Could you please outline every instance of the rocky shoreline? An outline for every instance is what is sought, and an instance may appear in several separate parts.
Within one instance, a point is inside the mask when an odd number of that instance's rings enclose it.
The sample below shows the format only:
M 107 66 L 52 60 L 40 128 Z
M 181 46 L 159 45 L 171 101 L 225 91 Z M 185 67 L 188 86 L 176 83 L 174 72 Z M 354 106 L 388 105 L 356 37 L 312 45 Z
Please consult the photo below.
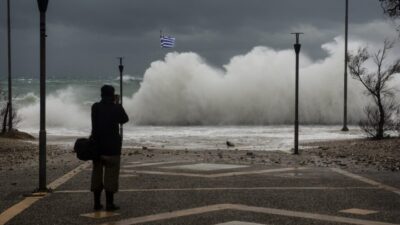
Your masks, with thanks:
M 38 165 L 38 157 L 39 151 L 38 144 L 31 140 L 26 140 L 6 138 L 0 137 L 0 171 L 9 170 L 25 169 L 31 167 Z M 62 163 L 69 163 L 74 161 L 75 156 L 70 147 L 63 145 L 47 145 L 47 163 L 51 166 L 56 166 Z
M 303 143 L 299 156 L 279 151 L 247 151 L 231 149 L 221 150 L 173 150 L 144 148 L 138 149 L 123 149 L 123 155 L 135 156 L 136 160 L 180 160 L 229 163 L 242 164 L 259 164 L 275 166 L 296 166 L 319 167 L 338 167 L 354 171 L 385 171 L 400 172 L 400 139 L 390 139 L 379 141 L 365 139 L 345 140 L 308 143 Z M 38 145 L 33 141 L 28 141 L 5 138 L 0 138 L 0 171 L 31 167 L 38 164 Z M 79 162 L 72 151 L 72 145 L 48 145 L 47 150 L 47 155 L 48 165 L 54 167 L 61 164 L 75 164 Z
M 391 139 L 379 140 L 365 139 L 321 142 L 305 144 L 312 148 L 306 151 L 308 154 L 316 156 L 322 163 L 330 165 L 335 165 L 343 167 L 372 169 L 380 171 L 387 171 L 400 172 L 400 138 L 393 138 Z

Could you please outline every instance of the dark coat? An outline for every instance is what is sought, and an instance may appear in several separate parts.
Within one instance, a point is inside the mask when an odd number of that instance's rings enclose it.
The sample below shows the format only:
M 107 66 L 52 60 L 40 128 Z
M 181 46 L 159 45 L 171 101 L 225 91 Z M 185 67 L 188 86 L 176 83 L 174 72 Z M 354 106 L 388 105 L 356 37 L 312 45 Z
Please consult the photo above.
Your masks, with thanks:
M 103 99 L 99 102 L 93 104 L 92 109 L 91 115 L 92 121 L 92 137 L 96 145 L 96 149 L 100 155 L 105 155 L 109 156 L 121 154 L 122 139 L 119 133 L 119 124 L 123 124 L 129 121 L 129 119 L 124 109 L 121 104 L 116 104 L 112 101 Z

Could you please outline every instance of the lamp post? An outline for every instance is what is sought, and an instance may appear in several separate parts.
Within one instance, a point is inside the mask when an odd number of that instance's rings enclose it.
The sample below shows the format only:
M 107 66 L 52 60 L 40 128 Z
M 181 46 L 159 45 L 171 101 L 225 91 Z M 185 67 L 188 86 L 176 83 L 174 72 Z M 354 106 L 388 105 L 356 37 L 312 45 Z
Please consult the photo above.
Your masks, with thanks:
M 348 86 L 347 82 L 348 78 L 348 53 L 348 15 L 349 9 L 348 11 L 349 0 L 346 0 L 345 19 L 345 44 L 344 71 L 344 105 L 343 110 L 344 108 L 343 117 L 343 126 L 342 131 L 349 131 L 348 127 L 347 126 L 347 92 Z
M 118 57 L 118 58 L 120 62 L 119 66 L 118 69 L 119 67 L 120 77 L 120 103 L 122 106 L 123 102 L 123 73 L 124 67 L 122 61 L 123 61 L 123 57 Z M 123 126 L 121 123 L 120 128 L 120 133 L 122 139 L 123 137 Z
M 47 191 L 46 182 L 46 82 L 46 22 L 46 13 L 49 0 L 37 0 L 38 6 L 40 13 L 40 122 L 39 145 L 39 186 L 38 191 Z
M 8 116 L 9 114 L 8 121 L 8 131 L 11 131 L 13 127 L 12 120 L 13 120 L 12 101 L 12 81 L 11 76 L 12 72 L 11 63 L 11 28 L 10 9 L 10 0 L 7 0 L 7 28 L 8 48 L 8 105 L 7 109 L 9 110 Z
M 295 33 L 291 33 L 295 35 L 296 39 L 296 43 L 294 44 L 294 48 L 296 55 L 296 69 L 295 88 L 295 126 L 294 145 L 294 154 L 299 154 L 298 146 L 299 132 L 299 121 L 298 117 L 299 117 L 298 113 L 299 101 L 299 55 L 301 48 L 301 43 L 300 45 L 299 40 L 300 34 L 304 34 L 303 33 L 297 32 Z

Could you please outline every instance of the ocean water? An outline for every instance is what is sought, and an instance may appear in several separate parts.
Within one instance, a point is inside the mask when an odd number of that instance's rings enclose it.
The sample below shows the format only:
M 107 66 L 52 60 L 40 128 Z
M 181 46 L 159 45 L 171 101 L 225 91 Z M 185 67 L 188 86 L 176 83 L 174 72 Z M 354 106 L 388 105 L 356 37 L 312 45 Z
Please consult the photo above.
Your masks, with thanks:
M 293 146 L 293 134 L 294 130 L 292 124 L 283 124 L 245 125 L 241 124 L 233 125 L 222 124 L 190 125 L 172 125 L 136 124 L 134 115 L 128 113 L 133 120 L 124 126 L 124 147 L 140 148 L 144 146 L 152 148 L 167 149 L 210 150 L 227 149 L 226 140 L 234 143 L 235 147 L 229 149 L 252 150 L 276 150 L 289 151 Z M 93 103 L 99 100 L 100 88 L 103 84 L 112 84 L 118 93 L 120 80 L 116 79 L 91 80 L 77 79 L 48 79 L 47 84 L 47 131 L 49 143 L 65 144 L 71 146 L 77 137 L 90 136 L 90 108 Z M 38 137 L 39 125 L 39 93 L 39 81 L 35 79 L 20 78 L 14 80 L 15 104 L 22 120 L 18 128 L 28 132 Z M 341 126 L 332 124 L 316 125 L 305 124 L 300 127 L 300 143 L 313 141 L 347 139 L 365 137 L 357 126 L 351 126 L 351 131 L 347 133 L 340 132 Z M 139 91 L 143 80 L 127 75 L 124 78 L 124 99 L 128 101 Z
M 172 127 L 160 126 L 151 127 L 147 126 L 130 127 L 126 130 L 125 137 L 125 146 L 130 147 L 140 147 L 144 146 L 163 149 L 189 149 L 206 150 L 227 149 L 226 140 L 233 143 L 236 146 L 228 149 L 251 150 L 259 150 L 263 151 L 274 150 L 289 151 L 293 148 L 294 136 L 294 131 L 293 126 L 283 125 L 275 126 L 272 125 L 268 126 L 201 126 L 197 127 L 189 126 Z M 341 126 L 307 126 L 301 127 L 300 132 L 300 142 L 302 143 L 326 140 L 342 140 L 363 137 L 363 133 L 356 127 L 352 126 L 349 133 L 340 132 Z
M 125 108 L 130 118 L 130 122 L 124 126 L 125 146 L 190 149 L 223 149 L 227 140 L 235 143 L 237 149 L 264 150 L 278 149 L 289 150 L 293 142 L 294 98 L 294 62 L 292 49 L 277 50 L 268 47 L 258 46 L 246 53 L 232 57 L 226 64 L 219 67 L 209 65 L 205 59 L 193 52 L 180 53 L 176 52 L 167 53 L 164 59 L 152 62 L 143 74 L 137 76 L 125 75 L 123 100 Z M 324 59 L 313 60 L 302 52 L 300 64 L 299 111 L 301 128 L 300 133 L 300 141 L 343 139 L 363 137 L 362 132 L 355 126 L 347 133 L 340 132 L 343 112 L 343 39 L 338 38 L 321 46 L 327 55 Z M 106 79 L 89 79 L 84 76 L 72 78 L 60 76 L 56 78 L 47 78 L 47 118 L 46 123 L 50 141 L 71 142 L 78 136 L 88 136 L 91 128 L 90 111 L 92 103 L 100 100 L 100 87 L 105 84 L 111 84 L 119 91 L 119 81 L 117 77 L 110 77 Z M 19 128 L 37 135 L 39 128 L 39 81 L 31 77 L 20 77 L 13 82 L 15 101 L 21 121 Z M 348 121 L 351 125 L 356 125 L 364 116 L 363 108 L 372 101 L 364 94 L 365 90 L 359 82 L 349 77 L 348 98 Z M 363 42 L 351 41 L 349 49 L 357 49 Z M 391 84 L 394 87 L 400 85 L 400 79 L 394 79 Z M 0 86 L 4 88 L 6 84 L 5 80 L 0 80 Z M 372 64 L 367 64 L 366 68 L 371 70 L 375 69 Z
M 246 150 L 269 151 L 278 150 L 288 152 L 293 148 L 294 138 L 294 131 L 293 126 L 285 125 L 273 126 L 268 126 L 124 126 L 124 142 L 123 146 L 127 148 L 141 148 L 145 146 L 149 148 L 176 150 L 222 150 L 226 149 L 235 150 Z M 300 127 L 300 145 L 304 143 L 332 140 L 342 140 L 366 137 L 357 126 L 350 126 L 350 131 L 345 133 L 341 131 L 341 127 L 329 125 L 319 126 L 306 125 Z M 72 146 L 77 137 L 87 137 L 90 133 L 90 129 L 82 130 L 75 130 L 59 128 L 48 128 L 47 131 L 49 143 L 58 144 L 63 144 Z M 32 129 L 25 129 L 34 135 L 38 137 L 38 130 Z M 226 144 L 226 140 L 232 143 L 236 146 L 228 148 Z

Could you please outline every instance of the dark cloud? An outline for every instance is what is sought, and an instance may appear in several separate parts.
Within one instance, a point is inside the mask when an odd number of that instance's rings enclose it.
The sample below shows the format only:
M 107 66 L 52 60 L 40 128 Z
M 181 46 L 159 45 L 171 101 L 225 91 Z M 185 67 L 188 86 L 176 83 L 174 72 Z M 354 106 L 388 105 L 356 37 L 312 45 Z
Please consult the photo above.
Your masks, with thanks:
M 289 33 L 295 30 L 306 29 L 309 33 L 304 36 L 305 51 L 315 58 L 323 56 L 320 45 L 343 33 L 344 7 L 344 0 L 219 0 L 83 0 L 50 0 L 48 11 L 48 74 L 55 76 L 75 75 L 92 76 L 111 76 L 116 73 L 116 56 L 125 56 L 127 73 L 141 75 L 153 60 L 162 59 L 166 51 L 159 48 L 158 41 L 159 30 L 162 29 L 178 38 L 176 51 L 194 51 L 205 57 L 210 64 L 219 65 L 224 64 L 234 55 L 245 53 L 255 46 L 264 45 L 279 48 L 290 48 L 293 40 Z M 13 51 L 14 73 L 18 75 L 34 75 L 38 73 L 38 13 L 36 1 L 12 0 Z M 384 18 L 378 0 L 350 0 L 351 24 L 363 24 Z M 6 32 L 6 1 L 0 1 L 0 8 L 0 61 L 0 74 L 6 74 Z

